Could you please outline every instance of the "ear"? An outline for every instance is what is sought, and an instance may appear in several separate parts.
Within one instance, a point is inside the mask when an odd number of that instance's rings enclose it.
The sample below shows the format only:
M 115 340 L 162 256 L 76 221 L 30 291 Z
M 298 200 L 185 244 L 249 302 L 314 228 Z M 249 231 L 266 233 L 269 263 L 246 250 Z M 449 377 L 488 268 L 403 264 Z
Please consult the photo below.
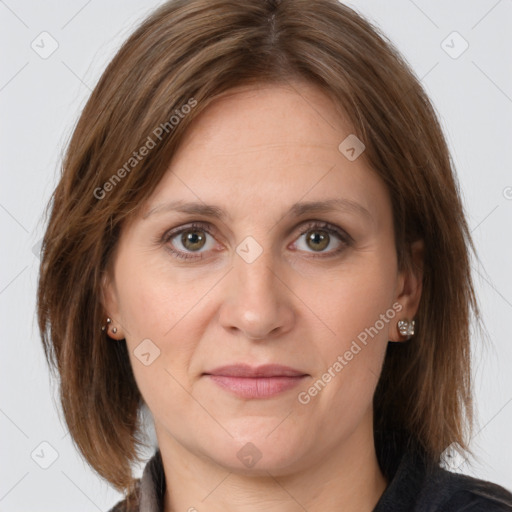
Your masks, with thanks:
M 105 271 L 101 279 L 100 300 L 104 310 L 103 326 L 105 326 L 106 334 L 111 338 L 117 340 L 124 339 L 125 335 L 120 322 L 119 305 L 119 300 L 117 290 L 113 279 L 110 272 Z M 107 319 L 112 320 L 109 323 Z
M 405 269 L 399 272 L 397 283 L 397 291 L 393 303 L 398 303 L 403 307 L 397 314 L 394 323 L 390 325 L 388 336 L 388 341 L 406 341 L 408 338 L 401 335 L 398 329 L 398 321 L 403 320 L 413 320 L 418 310 L 421 297 L 423 276 L 424 260 L 424 240 L 417 240 L 410 245 L 410 258 L 407 263 Z

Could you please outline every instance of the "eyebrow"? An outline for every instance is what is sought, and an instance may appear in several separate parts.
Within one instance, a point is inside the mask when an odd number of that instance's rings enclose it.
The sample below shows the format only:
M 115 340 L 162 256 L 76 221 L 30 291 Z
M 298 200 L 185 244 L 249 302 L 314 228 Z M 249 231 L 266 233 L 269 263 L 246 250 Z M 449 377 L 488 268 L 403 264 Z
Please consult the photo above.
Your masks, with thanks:
M 359 203 L 345 198 L 334 198 L 320 201 L 300 202 L 293 204 L 287 214 L 298 216 L 315 213 L 325 213 L 333 211 L 341 211 L 356 214 L 367 218 L 368 220 L 373 221 L 373 217 L 367 208 Z M 232 218 L 221 208 L 215 205 L 207 204 L 200 202 L 186 202 L 181 200 L 178 200 L 158 205 L 150 209 L 142 218 L 145 219 L 154 214 L 172 211 L 211 217 L 224 221 Z

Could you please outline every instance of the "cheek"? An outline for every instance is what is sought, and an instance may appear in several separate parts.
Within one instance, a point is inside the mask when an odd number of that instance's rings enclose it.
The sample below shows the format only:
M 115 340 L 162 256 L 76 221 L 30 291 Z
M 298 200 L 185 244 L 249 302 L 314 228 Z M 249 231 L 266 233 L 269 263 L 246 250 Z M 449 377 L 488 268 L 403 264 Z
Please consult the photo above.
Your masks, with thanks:
M 349 346 L 351 340 L 355 339 L 363 332 L 362 339 L 366 330 L 376 326 L 378 333 L 377 337 L 387 338 L 389 328 L 392 324 L 391 319 L 396 314 L 392 306 L 396 283 L 396 271 L 392 254 L 387 258 L 383 257 L 383 251 L 375 251 L 358 255 L 337 270 L 315 280 L 314 293 L 309 290 L 309 298 L 308 303 L 313 311 L 331 331 L 330 345 L 337 351 Z M 381 314 L 386 316 L 383 324 Z
M 162 283 L 154 283 L 151 274 L 143 270 L 127 278 L 120 287 L 122 323 L 127 335 L 127 340 L 133 343 L 142 338 L 153 338 L 160 339 L 163 332 L 171 328 L 172 310 L 170 306 L 175 298 L 170 296 L 169 291 Z
M 198 342 L 201 338 L 202 318 L 200 313 L 208 301 L 207 292 L 215 284 L 215 277 L 209 276 L 204 279 L 191 279 L 191 274 L 174 272 L 161 254 L 132 252 L 132 254 L 125 253 L 124 258 L 117 261 L 116 274 L 120 308 L 120 321 L 125 333 L 125 337 L 136 382 L 150 409 L 153 400 L 166 400 L 166 396 L 175 396 L 171 405 L 175 408 L 179 402 L 176 398 L 182 391 L 181 385 L 188 387 L 190 377 L 187 372 Z M 152 361 L 149 365 L 143 364 Z
M 322 368 L 313 383 L 317 382 L 313 389 L 306 390 L 314 406 L 327 411 L 331 407 L 344 417 L 350 414 L 355 419 L 360 417 L 371 404 L 375 388 L 377 384 L 389 337 L 389 330 L 398 320 L 396 310 L 392 307 L 395 288 L 395 261 L 392 251 L 384 258 L 385 250 L 375 250 L 353 260 L 339 272 L 317 284 L 317 289 L 323 293 L 315 293 L 311 309 L 319 312 L 319 316 L 332 332 L 327 336 L 318 337 L 317 349 L 321 354 Z
M 194 305 L 194 300 L 201 292 L 195 282 L 185 283 L 176 272 L 172 272 L 172 267 L 168 264 L 162 251 L 125 251 L 124 257 L 119 259 L 117 263 L 116 275 L 119 295 L 121 321 L 132 343 L 142 338 L 153 337 L 155 342 L 163 342 L 172 332 L 174 328 Z
M 188 300 L 174 286 L 170 286 L 167 279 L 154 277 L 160 273 L 151 271 L 150 267 L 146 266 L 145 270 L 132 275 L 132 279 L 127 279 L 123 287 L 122 315 L 127 327 L 126 340 L 130 359 L 136 383 L 146 403 L 158 422 L 163 411 L 174 411 L 178 418 L 185 410 L 190 397 L 183 389 L 189 387 L 187 370 L 194 350 L 194 339 L 186 329 L 191 307 Z M 179 424 L 173 427 L 178 428 Z

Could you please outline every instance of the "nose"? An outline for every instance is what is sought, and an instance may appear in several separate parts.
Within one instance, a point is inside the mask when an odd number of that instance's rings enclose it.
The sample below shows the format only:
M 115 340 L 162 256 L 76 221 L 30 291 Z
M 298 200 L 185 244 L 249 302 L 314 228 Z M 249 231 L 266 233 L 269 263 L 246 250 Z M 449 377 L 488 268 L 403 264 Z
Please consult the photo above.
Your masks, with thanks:
M 249 263 L 236 253 L 234 257 L 233 268 L 227 277 L 226 290 L 226 297 L 221 306 L 220 317 L 221 326 L 232 334 L 239 334 L 251 340 L 263 340 L 277 337 L 289 331 L 292 327 L 295 317 L 293 306 L 293 294 L 286 282 L 282 272 L 272 259 L 271 251 L 265 250 L 256 260 Z

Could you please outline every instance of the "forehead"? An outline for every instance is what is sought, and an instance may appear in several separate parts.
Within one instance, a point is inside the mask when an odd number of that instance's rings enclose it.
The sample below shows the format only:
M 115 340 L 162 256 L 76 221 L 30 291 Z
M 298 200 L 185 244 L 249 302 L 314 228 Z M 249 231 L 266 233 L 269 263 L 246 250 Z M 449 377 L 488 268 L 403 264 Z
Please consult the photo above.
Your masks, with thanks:
M 171 162 L 167 173 L 148 202 L 144 215 L 164 202 L 180 200 L 217 204 L 240 209 L 240 215 L 254 215 L 256 206 L 261 215 L 263 206 L 268 210 L 283 203 L 291 204 L 300 201 L 317 201 L 327 198 L 342 197 L 358 203 L 378 217 L 378 207 L 386 208 L 387 192 L 379 177 L 368 167 L 363 157 L 350 162 L 339 150 L 339 144 L 351 134 L 351 127 L 337 111 L 332 101 L 319 89 L 309 84 L 296 83 L 289 85 L 260 85 L 230 90 L 212 102 L 192 123 Z
M 181 143 L 180 150 L 185 151 L 190 144 L 196 149 L 202 146 L 217 154 L 237 154 L 241 150 L 258 152 L 262 145 L 269 149 L 275 144 L 277 151 L 282 145 L 321 146 L 328 146 L 345 131 L 351 133 L 349 123 L 341 117 L 341 110 L 319 88 L 306 82 L 291 82 L 287 84 L 259 84 L 239 87 L 226 91 L 214 99 L 195 121 Z

